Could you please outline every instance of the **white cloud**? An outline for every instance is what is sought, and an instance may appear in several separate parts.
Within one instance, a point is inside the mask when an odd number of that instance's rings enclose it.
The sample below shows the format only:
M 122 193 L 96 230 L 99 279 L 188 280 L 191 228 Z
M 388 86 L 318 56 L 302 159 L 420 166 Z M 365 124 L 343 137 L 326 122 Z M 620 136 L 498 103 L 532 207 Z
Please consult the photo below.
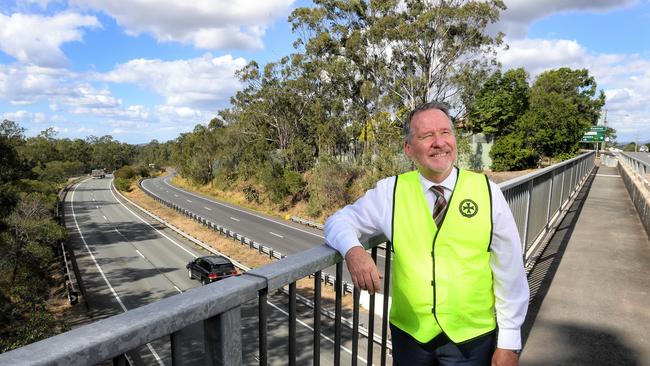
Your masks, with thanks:
M 4 65 L 0 64 L 0 99 L 6 100 L 15 105 L 22 105 L 31 104 L 43 99 L 56 95 L 65 94 L 69 92 L 68 82 L 76 78 L 75 74 L 63 69 L 56 69 L 30 65 L 30 66 L 17 64 L 11 65 Z
M 94 16 L 85 16 L 70 12 L 64 12 L 50 17 L 38 15 L 15 13 L 10 16 L 0 15 L 0 50 L 24 63 L 47 67 L 54 67 L 58 68 L 67 66 L 67 60 L 60 48 L 63 43 L 82 40 L 83 32 L 78 28 L 87 27 L 101 27 L 99 22 Z
M 529 39 L 507 41 L 509 48 L 505 51 L 499 52 L 498 59 L 503 65 L 505 69 L 523 66 L 531 75 L 535 75 L 545 70 L 566 66 L 570 67 L 579 68 L 585 67 L 584 64 L 588 58 L 588 51 L 575 41 L 566 40 Z
M 127 34 L 136 35 L 144 33 L 152 34 L 158 41 L 164 42 L 175 41 L 205 49 L 249 49 L 262 48 L 262 38 L 267 27 L 279 18 L 285 17 L 293 0 L 267 0 L 261 1 L 239 0 L 200 0 L 196 1 L 178 0 L 132 0 L 127 3 L 111 0 L 71 0 L 70 3 L 86 8 L 90 8 L 102 11 L 115 18 L 126 30 Z
M 53 128 L 56 132 L 58 134 L 66 134 L 70 131 L 69 128 L 65 127 L 61 127 L 55 126 Z
M 98 89 L 87 83 L 80 82 L 74 85 L 68 86 L 66 91 L 49 97 L 51 111 L 65 112 L 80 115 L 110 117 L 124 114 L 123 103 L 121 99 L 114 97 L 108 89 Z
M 19 110 L 14 112 L 9 112 L 3 113 L 1 118 L 2 120 L 7 119 L 19 123 L 19 124 L 30 123 L 42 124 L 42 123 L 46 122 L 46 118 L 44 113 L 40 112 L 34 112 L 23 110 Z
M 639 0 L 542 0 L 529 1 L 531 0 L 505 0 L 507 10 L 501 14 L 500 22 L 491 28 L 495 30 L 502 31 L 511 39 L 516 39 L 525 37 L 528 33 L 528 26 L 535 21 L 541 19 L 554 13 L 574 11 L 582 11 L 605 12 L 613 9 L 626 7 L 638 3 Z
M 234 59 L 229 55 L 217 57 L 208 54 L 203 57 L 187 60 L 169 61 L 138 59 L 120 65 L 109 73 L 95 75 L 98 80 L 120 83 L 131 83 L 135 85 L 146 87 L 165 97 L 168 105 L 179 107 L 212 108 L 225 100 L 235 91 L 241 87 L 234 75 L 235 71 L 245 66 L 246 62 L 243 58 Z

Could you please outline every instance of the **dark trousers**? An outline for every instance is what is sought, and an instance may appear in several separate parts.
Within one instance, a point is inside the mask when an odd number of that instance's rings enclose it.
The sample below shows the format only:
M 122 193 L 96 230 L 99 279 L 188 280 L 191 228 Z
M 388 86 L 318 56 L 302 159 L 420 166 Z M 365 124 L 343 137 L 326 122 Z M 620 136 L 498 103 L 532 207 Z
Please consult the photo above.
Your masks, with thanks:
M 471 366 L 489 366 L 495 349 L 496 337 L 495 331 L 470 341 L 460 344 L 455 344 L 443 333 L 426 343 L 420 343 L 407 333 L 391 324 L 390 326 L 392 338 L 393 366 L 450 366 L 454 365 Z

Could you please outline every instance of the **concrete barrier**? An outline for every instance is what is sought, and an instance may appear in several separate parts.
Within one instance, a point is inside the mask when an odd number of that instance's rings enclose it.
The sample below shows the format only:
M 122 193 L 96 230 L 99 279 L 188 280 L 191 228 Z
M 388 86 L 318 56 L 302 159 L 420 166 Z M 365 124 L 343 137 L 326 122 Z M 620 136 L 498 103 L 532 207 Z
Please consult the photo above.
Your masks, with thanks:
M 650 186 L 647 179 L 636 174 L 630 166 L 626 164 L 624 160 L 619 160 L 618 169 L 624 182 L 626 187 L 648 236 L 650 239 Z

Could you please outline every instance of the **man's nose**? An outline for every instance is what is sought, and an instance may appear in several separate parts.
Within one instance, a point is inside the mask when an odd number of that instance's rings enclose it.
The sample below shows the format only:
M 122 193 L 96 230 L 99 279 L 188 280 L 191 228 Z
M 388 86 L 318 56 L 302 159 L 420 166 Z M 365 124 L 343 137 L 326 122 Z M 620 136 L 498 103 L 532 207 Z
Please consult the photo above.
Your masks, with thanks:
M 437 134 L 433 134 L 432 137 L 431 141 L 431 145 L 435 147 L 443 145 L 442 144 L 442 140 L 441 136 Z

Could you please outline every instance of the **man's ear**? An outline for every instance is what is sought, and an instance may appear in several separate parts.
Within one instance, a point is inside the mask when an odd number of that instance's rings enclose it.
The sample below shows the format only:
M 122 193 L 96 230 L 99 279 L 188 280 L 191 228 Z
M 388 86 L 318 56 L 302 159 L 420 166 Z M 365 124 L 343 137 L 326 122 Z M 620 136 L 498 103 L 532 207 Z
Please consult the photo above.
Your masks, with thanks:
M 405 139 L 403 148 L 404 152 L 408 158 L 412 160 L 412 149 L 407 139 L 406 141 Z

